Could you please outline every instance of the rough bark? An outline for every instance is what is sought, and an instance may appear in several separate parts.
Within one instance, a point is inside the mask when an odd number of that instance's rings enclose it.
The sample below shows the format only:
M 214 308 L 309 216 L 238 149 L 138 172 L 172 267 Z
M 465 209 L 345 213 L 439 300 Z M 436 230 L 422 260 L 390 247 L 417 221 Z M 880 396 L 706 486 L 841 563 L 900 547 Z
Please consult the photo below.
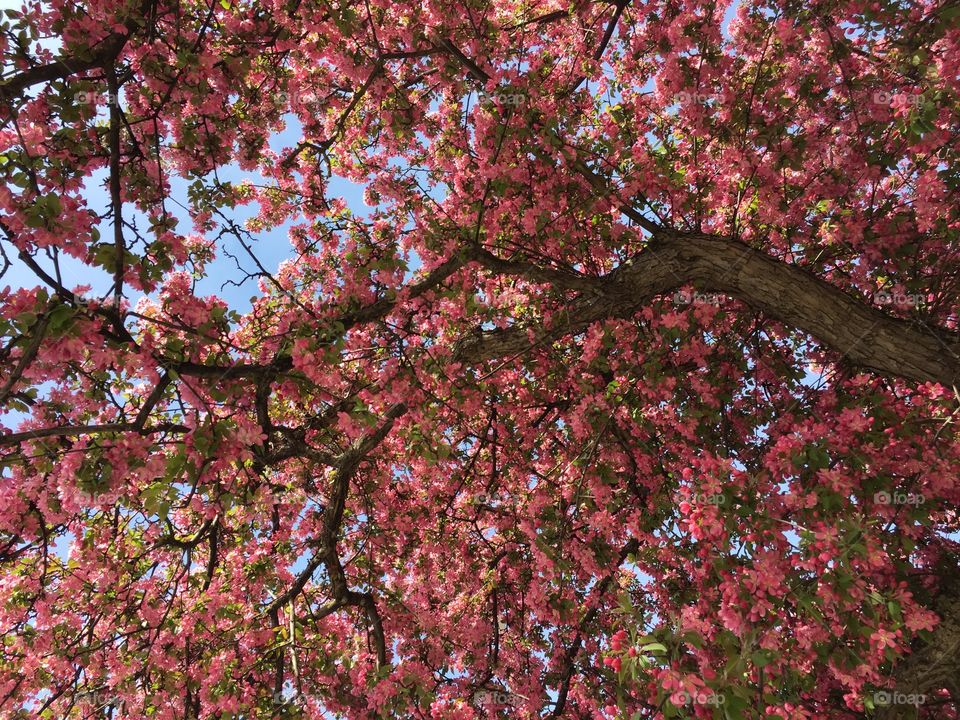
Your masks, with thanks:
M 945 558 L 937 569 L 940 582 L 937 592 L 929 606 L 939 616 L 940 621 L 927 641 L 919 640 L 914 643 L 911 654 L 898 663 L 894 671 L 895 685 L 893 689 L 900 697 L 923 696 L 920 704 L 930 707 L 950 706 L 960 703 L 960 571 L 955 558 Z M 910 705 L 892 704 L 877 709 L 876 720 L 890 720 L 916 717 L 915 708 Z
M 535 344 L 583 329 L 601 318 L 629 316 L 653 297 L 692 283 L 707 291 L 728 294 L 765 313 L 769 317 L 806 332 L 861 369 L 921 382 L 937 382 L 952 387 L 960 378 L 960 334 L 892 316 L 799 267 L 787 264 L 740 242 L 704 234 L 661 234 L 642 253 L 604 277 L 588 278 L 537 267 L 528 263 L 503 260 L 483 251 L 473 253 L 472 258 L 494 272 L 527 276 L 531 280 L 550 283 L 559 289 L 580 292 L 550 327 L 516 327 L 480 334 L 463 340 L 457 350 L 458 360 L 479 361 L 518 355 Z

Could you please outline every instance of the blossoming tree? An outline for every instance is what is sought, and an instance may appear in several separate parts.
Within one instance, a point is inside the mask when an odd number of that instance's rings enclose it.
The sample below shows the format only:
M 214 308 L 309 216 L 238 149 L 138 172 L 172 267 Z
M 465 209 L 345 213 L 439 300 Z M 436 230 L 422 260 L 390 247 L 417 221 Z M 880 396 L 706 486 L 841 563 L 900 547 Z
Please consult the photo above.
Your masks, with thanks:
M 957 718 L 960 596 L 957 531 L 960 238 L 960 12 L 939 0 L 527 1 L 268 0 L 34 0 L 4 13 L 0 37 L 0 243 L 5 281 L 0 284 L 0 459 L 0 717 L 252 720 L 256 718 Z M 348 181 L 363 186 L 363 204 L 345 198 Z M 263 258 L 280 241 L 287 247 L 279 264 Z

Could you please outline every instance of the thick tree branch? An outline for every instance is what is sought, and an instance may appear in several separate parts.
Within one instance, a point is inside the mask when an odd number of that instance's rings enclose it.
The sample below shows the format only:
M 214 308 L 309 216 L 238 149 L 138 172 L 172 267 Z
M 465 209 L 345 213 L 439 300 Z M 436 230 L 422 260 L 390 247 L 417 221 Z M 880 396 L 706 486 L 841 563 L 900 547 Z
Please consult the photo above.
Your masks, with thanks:
M 925 696 L 924 704 L 947 701 L 955 703 L 960 702 L 960 576 L 956 560 L 946 556 L 938 562 L 937 574 L 941 581 L 930 607 L 939 616 L 939 621 L 927 639 L 916 639 L 910 653 L 895 666 L 891 690 L 904 694 Z M 876 720 L 894 720 L 903 716 L 901 707 L 891 706 L 877 708 Z
M 86 57 L 71 56 L 61 58 L 52 63 L 33 67 L 16 74 L 0 83 L 0 98 L 9 100 L 15 98 L 34 85 L 64 79 L 72 75 L 103 67 L 111 63 L 119 54 L 128 38 L 124 35 L 111 34 L 97 48 L 89 51 Z
M 705 234 L 681 234 L 662 228 L 621 199 L 620 211 L 655 238 L 653 245 L 608 277 L 591 282 L 581 277 L 562 277 L 555 271 L 526 264 L 505 263 L 489 257 L 473 257 L 483 265 L 499 273 L 522 274 L 567 290 L 589 291 L 560 314 L 552 328 L 516 327 L 466 338 L 457 349 L 456 358 L 468 362 L 518 355 L 532 347 L 527 334 L 532 330 L 535 344 L 572 332 L 578 332 L 599 319 L 629 315 L 650 298 L 693 282 L 708 290 L 729 294 L 789 325 L 807 332 L 862 369 L 922 382 L 932 381 L 952 386 L 960 379 L 960 335 L 888 315 L 804 270 L 785 263 L 735 241 Z M 617 195 L 609 182 L 578 158 L 571 165 L 586 180 L 599 198 Z M 487 75 L 449 40 L 438 42 L 479 82 L 487 82 Z
M 580 292 L 549 327 L 514 327 L 464 338 L 455 354 L 460 361 L 475 362 L 522 354 L 531 347 L 529 332 L 538 344 L 583 329 L 604 318 L 629 316 L 654 296 L 664 294 L 690 283 L 706 290 L 728 294 L 788 325 L 803 330 L 862 369 L 919 382 L 935 382 L 950 386 L 960 381 L 960 334 L 887 314 L 801 268 L 787 264 L 739 242 L 710 235 L 660 232 L 652 245 L 605 277 L 572 276 L 523 262 L 504 261 L 478 251 L 471 258 L 495 272 L 525 276 L 534 281 L 551 283 L 558 289 Z

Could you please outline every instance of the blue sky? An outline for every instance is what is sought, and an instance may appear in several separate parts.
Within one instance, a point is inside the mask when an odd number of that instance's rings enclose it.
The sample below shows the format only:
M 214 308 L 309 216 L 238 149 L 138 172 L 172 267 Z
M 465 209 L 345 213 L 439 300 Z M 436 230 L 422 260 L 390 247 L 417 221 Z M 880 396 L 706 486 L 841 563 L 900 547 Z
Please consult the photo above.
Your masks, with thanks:
M 227 280 L 239 278 L 236 265 L 220 251 L 215 261 L 208 265 L 206 276 L 197 283 L 197 294 L 218 294 L 234 309 L 245 312 L 250 307 L 249 298 L 259 292 L 253 280 L 240 287 L 222 284 Z M 112 277 L 101 269 L 89 266 L 62 253 L 60 263 L 64 284 L 71 289 L 78 285 L 92 285 L 91 294 L 105 294 L 112 283 Z M 287 234 L 290 227 L 289 223 L 256 235 L 255 253 L 269 271 L 274 271 L 282 260 L 292 257 L 293 251 Z M 362 201 L 362 187 L 339 177 L 332 177 L 328 189 L 328 197 L 341 197 L 355 214 L 366 215 L 370 210 Z M 170 210 L 179 222 L 177 231 L 186 234 L 192 232 L 192 224 L 186 211 L 188 181 L 175 176 L 172 180 Z M 107 176 L 104 170 L 86 181 L 84 194 L 89 208 L 102 213 L 109 207 L 109 195 L 106 188 Z M 0 283 L 14 287 L 32 287 L 41 284 L 34 274 L 14 257 L 12 266 Z M 287 129 L 271 138 L 271 147 L 276 150 L 294 146 L 301 137 L 301 130 L 295 117 L 289 116 Z M 237 184 L 245 180 L 260 184 L 266 182 L 259 174 L 241 171 L 235 164 L 218 169 L 218 176 L 223 181 Z M 257 205 L 237 206 L 231 216 L 240 223 L 256 215 Z M 140 226 L 147 225 L 146 218 L 129 204 L 124 204 L 124 220 L 136 218 Z M 108 219 L 99 226 L 102 237 L 110 237 L 112 221 Z M 225 245 L 225 249 L 238 256 L 242 255 L 241 247 Z M 46 268 L 52 268 L 52 263 L 41 255 L 36 259 Z M 132 306 L 139 298 L 127 295 Z

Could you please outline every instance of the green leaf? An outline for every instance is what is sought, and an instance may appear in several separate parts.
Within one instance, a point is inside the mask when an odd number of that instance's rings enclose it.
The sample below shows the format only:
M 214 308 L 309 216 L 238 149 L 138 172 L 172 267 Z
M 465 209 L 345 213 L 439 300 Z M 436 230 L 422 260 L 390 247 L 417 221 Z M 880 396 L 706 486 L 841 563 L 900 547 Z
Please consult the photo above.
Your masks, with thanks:
M 767 666 L 772 662 L 773 654 L 770 650 L 759 650 L 751 653 L 751 659 L 756 666 L 761 668 Z
M 52 310 L 48 318 L 48 327 L 53 334 L 58 335 L 71 326 L 74 319 L 74 312 L 72 308 L 67 305 L 60 305 Z
M 162 519 L 164 519 L 169 515 L 170 503 L 166 498 L 167 485 L 160 483 L 154 483 L 144 490 L 141 494 L 145 509 L 149 512 L 156 515 Z
M 746 699 L 728 693 L 725 697 L 725 703 L 723 704 L 724 716 L 727 720 L 745 720 L 744 710 L 748 707 L 749 703 Z
M 640 650 L 643 653 L 664 653 L 668 652 L 668 648 L 661 643 L 650 643 L 650 644 L 642 646 Z

